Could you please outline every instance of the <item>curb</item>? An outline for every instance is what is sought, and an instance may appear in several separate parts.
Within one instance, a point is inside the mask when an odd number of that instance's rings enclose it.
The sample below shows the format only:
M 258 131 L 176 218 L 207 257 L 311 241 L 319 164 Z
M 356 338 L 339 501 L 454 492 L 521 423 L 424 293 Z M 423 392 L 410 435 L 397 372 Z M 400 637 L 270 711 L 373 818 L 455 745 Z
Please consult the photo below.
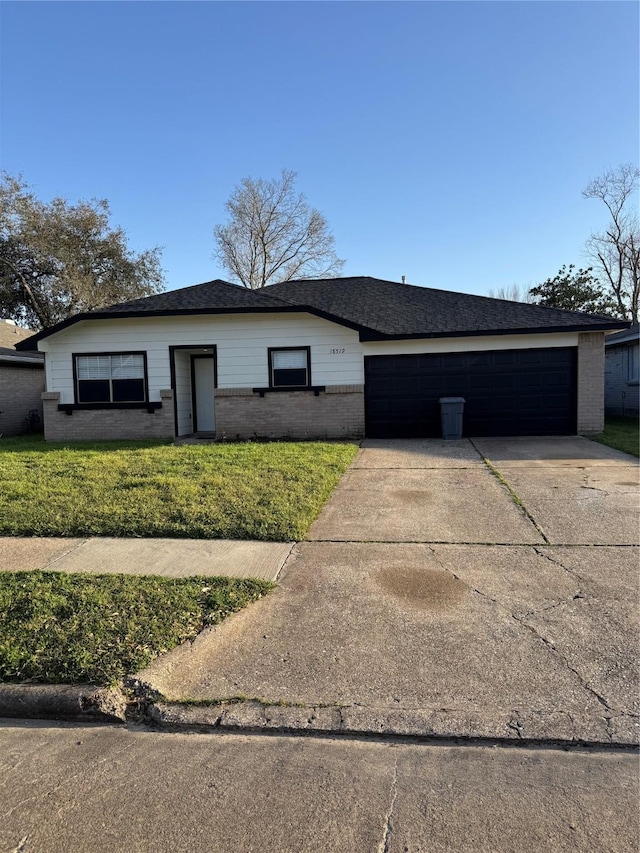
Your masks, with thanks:
M 117 688 L 101 688 L 91 685 L 1 684 L 0 689 L 0 717 L 26 719 L 52 719 L 117 723 L 125 722 L 128 703 L 123 693 Z
M 436 741 L 486 743 L 515 746 L 544 746 L 558 748 L 590 747 L 604 749 L 638 750 L 640 743 L 640 718 L 626 714 L 604 717 L 578 719 L 564 712 L 525 711 L 485 717 L 463 711 L 384 708 L 368 708 L 360 705 L 342 706 L 312 706 L 271 704 L 251 699 L 198 704 L 166 701 L 134 679 L 124 686 L 133 689 L 136 699 L 128 699 L 120 688 L 101 688 L 91 685 L 0 684 L 0 718 L 57 720 L 81 722 L 120 723 L 132 722 L 145 724 L 168 731 L 207 731 L 216 730 L 239 733 L 290 734 L 315 736 L 408 739 L 429 742 Z
M 384 709 L 371 709 L 359 706 L 321 706 L 311 707 L 265 704 L 254 700 L 197 705 L 146 700 L 142 705 L 144 721 L 156 727 L 169 730 L 220 730 L 253 733 L 305 734 L 331 736 L 405 738 L 423 740 L 488 742 L 523 746 L 544 745 L 564 748 L 593 747 L 612 749 L 638 749 L 640 742 L 640 721 L 635 717 L 591 718 L 576 722 L 564 713 L 533 712 L 483 720 L 461 712 Z

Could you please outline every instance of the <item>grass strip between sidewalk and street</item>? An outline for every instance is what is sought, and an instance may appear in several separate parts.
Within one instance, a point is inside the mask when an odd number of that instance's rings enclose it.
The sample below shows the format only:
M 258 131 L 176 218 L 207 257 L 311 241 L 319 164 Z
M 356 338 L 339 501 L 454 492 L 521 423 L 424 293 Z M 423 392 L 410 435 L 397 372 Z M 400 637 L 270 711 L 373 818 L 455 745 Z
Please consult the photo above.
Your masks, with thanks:
M 640 456 L 640 421 L 636 418 L 611 416 L 606 418 L 604 431 L 597 435 L 589 437 L 593 440 L 613 448 L 635 456 Z
M 215 443 L 200 445 L 179 445 L 150 441 L 56 444 L 35 438 L 0 438 L 0 535 L 51 536 L 155 537 L 289 541 L 302 539 L 358 449 L 354 443 L 327 442 Z
M 0 573 L 0 682 L 87 683 L 109 686 L 145 667 L 156 657 L 183 642 L 194 638 L 205 627 L 214 625 L 269 592 L 275 585 L 264 580 L 215 577 L 194 577 L 175 579 L 153 576 L 74 574 L 36 570 Z

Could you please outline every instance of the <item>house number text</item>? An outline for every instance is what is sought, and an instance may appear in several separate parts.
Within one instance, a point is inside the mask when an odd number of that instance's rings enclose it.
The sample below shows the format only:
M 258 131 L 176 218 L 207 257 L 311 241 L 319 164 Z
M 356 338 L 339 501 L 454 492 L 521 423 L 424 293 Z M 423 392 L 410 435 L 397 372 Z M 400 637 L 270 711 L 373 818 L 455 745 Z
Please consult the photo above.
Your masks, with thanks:
M 347 351 L 345 347 L 333 347 L 335 348 L 330 348 L 330 354 L 343 354 Z

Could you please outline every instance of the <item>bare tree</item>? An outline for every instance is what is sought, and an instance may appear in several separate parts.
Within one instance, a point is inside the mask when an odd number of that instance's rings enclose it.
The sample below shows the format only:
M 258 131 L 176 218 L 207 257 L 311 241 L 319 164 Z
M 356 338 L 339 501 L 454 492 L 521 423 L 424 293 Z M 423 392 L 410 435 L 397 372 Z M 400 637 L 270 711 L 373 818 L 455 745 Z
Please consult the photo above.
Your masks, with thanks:
M 502 286 L 494 290 L 489 290 L 489 296 L 492 298 L 518 302 L 529 303 L 534 301 L 530 291 L 530 286 L 521 286 L 515 283 L 509 286 Z
M 590 182 L 583 192 L 585 198 L 599 199 L 604 203 L 611 217 L 604 232 L 592 234 L 587 244 L 587 251 L 606 290 L 611 292 L 620 316 L 637 323 L 640 297 L 640 225 L 636 206 L 633 202 L 633 196 L 637 192 L 640 170 L 632 164 L 624 164 L 613 170 L 608 170 Z
M 227 224 L 215 226 L 214 233 L 216 248 L 214 254 L 234 280 L 251 289 L 261 288 L 269 284 L 296 278 L 336 277 L 345 263 L 335 255 L 333 237 L 324 216 L 317 210 L 310 207 L 304 195 L 295 191 L 296 172 L 283 169 L 280 178 L 271 180 L 245 178 L 234 190 L 225 205 L 229 218 Z

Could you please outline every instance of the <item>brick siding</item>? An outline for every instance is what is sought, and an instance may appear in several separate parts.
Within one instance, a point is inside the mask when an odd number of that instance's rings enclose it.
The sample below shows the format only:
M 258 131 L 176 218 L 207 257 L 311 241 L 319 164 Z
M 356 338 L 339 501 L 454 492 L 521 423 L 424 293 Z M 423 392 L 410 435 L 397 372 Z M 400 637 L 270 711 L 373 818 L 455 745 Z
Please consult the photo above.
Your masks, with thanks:
M 14 435 L 27 432 L 29 411 L 36 409 L 41 420 L 43 415 L 41 395 L 45 385 L 45 377 L 43 365 L 29 366 L 0 364 L 0 435 Z
M 317 396 L 311 391 L 273 392 L 266 391 L 264 398 L 246 388 L 230 389 L 217 389 L 215 394 L 216 437 L 229 439 L 270 438 L 311 439 L 344 438 L 361 438 L 364 434 L 364 387 L 360 385 L 329 386 Z
M 578 397 L 577 430 L 579 434 L 598 433 L 604 429 L 604 335 L 600 332 L 579 333 L 578 354 Z
M 60 396 L 59 392 L 46 392 L 42 394 L 44 410 L 45 440 L 50 441 L 73 441 L 130 440 L 174 437 L 174 420 L 173 391 L 163 389 L 160 393 L 162 406 L 151 414 L 145 409 L 114 409 L 76 410 L 70 415 L 58 410 Z

